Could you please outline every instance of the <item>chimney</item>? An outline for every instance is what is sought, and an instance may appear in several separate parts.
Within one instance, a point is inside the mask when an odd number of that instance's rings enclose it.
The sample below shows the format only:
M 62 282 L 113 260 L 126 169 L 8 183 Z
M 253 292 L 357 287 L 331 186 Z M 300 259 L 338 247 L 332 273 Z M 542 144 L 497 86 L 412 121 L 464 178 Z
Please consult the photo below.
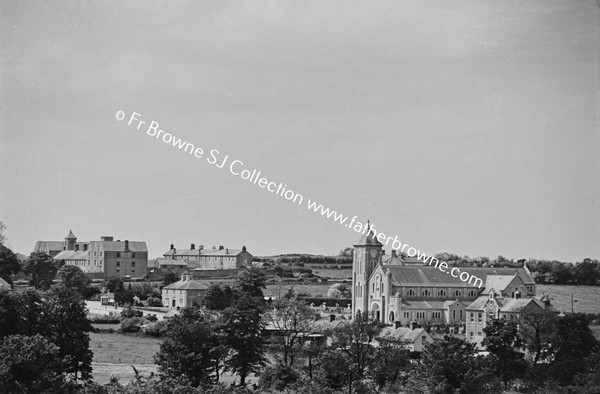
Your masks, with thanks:
M 88 244 L 84 244 L 83 247 L 83 251 L 87 251 L 88 247 Z
M 181 274 L 181 278 L 180 279 L 181 281 L 185 281 L 186 279 L 186 274 Z
M 129 241 L 127 240 L 124 241 L 125 245 L 125 250 L 123 251 L 128 252 L 129 252 Z
M 413 320 L 413 322 L 412 320 L 409 324 L 411 330 L 415 330 L 417 327 L 417 322 Z
M 170 250 L 174 250 L 174 245 L 172 242 L 170 245 Z
M 393 323 L 394 329 L 397 329 L 402 327 L 402 323 L 399 321 L 394 321 Z
M 101 236 L 101 241 L 113 241 L 113 236 Z
M 244 252 L 248 251 L 246 250 L 246 246 L 243 246 L 242 249 L 243 253 Z
M 330 314 L 330 316 L 329 321 L 332 322 L 335 320 L 335 316 L 334 314 Z
M 516 291 L 515 292 L 515 297 L 516 299 L 520 299 L 521 298 L 521 294 L 518 290 Z
M 192 276 L 193 275 L 187 274 L 186 275 L 186 281 L 191 281 L 193 279 Z
M 199 245 L 198 249 L 201 250 L 205 249 L 204 248 L 204 246 L 203 245 Z
M 224 253 L 229 254 L 228 248 L 225 249 L 226 252 Z
M 397 257 L 397 251 L 393 249 L 392 251 L 392 255 L 393 257 Z
M 219 250 L 223 250 L 224 248 L 221 244 L 219 247 Z
M 190 250 L 195 250 L 195 244 L 193 243 L 191 243 L 190 248 Z

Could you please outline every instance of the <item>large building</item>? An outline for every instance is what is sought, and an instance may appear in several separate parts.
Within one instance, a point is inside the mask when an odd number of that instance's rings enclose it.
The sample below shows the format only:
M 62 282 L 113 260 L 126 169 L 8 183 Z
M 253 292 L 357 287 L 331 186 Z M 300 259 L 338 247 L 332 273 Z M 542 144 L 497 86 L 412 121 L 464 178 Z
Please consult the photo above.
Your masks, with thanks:
M 406 325 L 412 321 L 423 323 L 441 323 L 455 325 L 466 322 L 468 307 L 481 296 L 486 296 L 492 288 L 504 297 L 535 297 L 535 283 L 526 266 L 522 268 L 477 268 L 461 267 L 459 271 L 468 273 L 470 277 L 480 278 L 485 287 L 474 286 L 436 268 L 414 260 L 405 261 L 393 251 L 389 258 L 383 250 L 383 245 L 375 237 L 374 232 L 368 232 L 354 246 L 352 304 L 353 315 L 366 311 L 374 318 L 389 324 L 396 322 Z
M 146 243 L 142 241 L 114 240 L 112 236 L 102 236 L 99 241 L 77 242 L 77 238 L 71 230 L 64 241 L 37 241 L 33 250 L 50 254 L 54 259 L 68 265 L 79 266 L 85 273 L 102 273 L 106 275 L 129 276 L 146 276 L 148 261 L 148 252 Z M 57 250 L 60 243 L 62 250 Z
M 247 268 L 251 267 L 253 256 L 247 251 L 245 246 L 240 249 L 231 249 L 223 247 L 206 249 L 201 244 L 197 249 L 193 242 L 188 249 L 177 249 L 172 243 L 168 252 L 163 254 L 164 258 L 175 260 L 186 261 L 189 270 L 221 270 Z

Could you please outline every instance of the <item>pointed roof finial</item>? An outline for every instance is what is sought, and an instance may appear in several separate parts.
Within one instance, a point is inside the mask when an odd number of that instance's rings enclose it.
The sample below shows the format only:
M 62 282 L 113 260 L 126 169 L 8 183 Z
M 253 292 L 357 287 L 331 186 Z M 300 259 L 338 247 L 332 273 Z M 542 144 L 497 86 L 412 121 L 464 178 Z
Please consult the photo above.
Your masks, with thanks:
M 76 237 L 73 233 L 72 230 L 70 230 L 68 235 L 66 235 L 68 236 L 64 238 L 68 239 L 76 239 Z

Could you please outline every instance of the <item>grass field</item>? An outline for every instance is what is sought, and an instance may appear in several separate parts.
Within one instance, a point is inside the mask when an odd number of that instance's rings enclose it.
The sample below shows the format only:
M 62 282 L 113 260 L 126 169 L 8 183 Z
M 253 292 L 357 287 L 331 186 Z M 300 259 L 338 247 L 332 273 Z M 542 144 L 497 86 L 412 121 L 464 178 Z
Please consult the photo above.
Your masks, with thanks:
M 160 340 L 156 338 L 136 334 L 106 333 L 90 333 L 90 348 L 94 353 L 93 361 L 99 363 L 114 363 L 137 364 L 154 364 L 153 357 L 155 353 L 159 350 Z
M 270 297 L 279 297 L 279 293 L 283 296 L 288 290 L 288 289 L 293 288 L 296 293 L 303 292 L 307 292 L 313 297 L 325 297 L 329 288 L 333 283 L 324 282 L 322 283 L 311 283 L 307 284 L 295 283 L 282 283 L 281 286 L 278 284 L 269 283 L 266 290 L 264 292 L 265 296 Z
M 575 312 L 596 313 L 600 313 L 600 287 L 596 286 L 577 286 L 555 285 L 540 285 L 537 285 L 537 295 L 540 296 L 546 294 L 550 296 L 552 305 L 558 310 L 564 312 L 571 312 L 571 292 L 573 292 L 573 300 L 574 298 L 573 308 Z

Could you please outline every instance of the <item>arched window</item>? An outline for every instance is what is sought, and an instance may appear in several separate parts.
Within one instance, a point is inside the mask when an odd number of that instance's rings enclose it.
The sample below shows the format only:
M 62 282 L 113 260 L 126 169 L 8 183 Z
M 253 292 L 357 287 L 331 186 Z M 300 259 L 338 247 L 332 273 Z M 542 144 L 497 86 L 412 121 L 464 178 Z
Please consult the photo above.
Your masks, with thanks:
M 415 296 L 415 291 L 411 289 L 409 289 L 406 294 L 408 296 Z
M 468 296 L 471 297 L 475 297 L 476 295 L 476 294 L 475 290 L 471 290 L 468 292 Z
M 438 297 L 445 297 L 446 295 L 446 291 L 444 290 L 439 290 L 438 293 Z
M 423 289 L 422 295 L 425 296 L 430 296 L 431 294 L 429 290 L 425 289 L 424 291 Z
M 375 289 L 375 282 L 373 282 L 372 285 L 372 290 L 374 293 Z
M 456 297 L 460 297 L 461 295 L 461 290 L 454 290 L 454 296 Z
M 384 291 L 384 284 L 385 283 L 381 282 L 381 286 L 380 286 L 382 294 Z
M 389 320 L 390 322 L 394 322 L 395 320 L 395 316 L 393 311 L 391 312 L 390 312 L 389 316 Z

